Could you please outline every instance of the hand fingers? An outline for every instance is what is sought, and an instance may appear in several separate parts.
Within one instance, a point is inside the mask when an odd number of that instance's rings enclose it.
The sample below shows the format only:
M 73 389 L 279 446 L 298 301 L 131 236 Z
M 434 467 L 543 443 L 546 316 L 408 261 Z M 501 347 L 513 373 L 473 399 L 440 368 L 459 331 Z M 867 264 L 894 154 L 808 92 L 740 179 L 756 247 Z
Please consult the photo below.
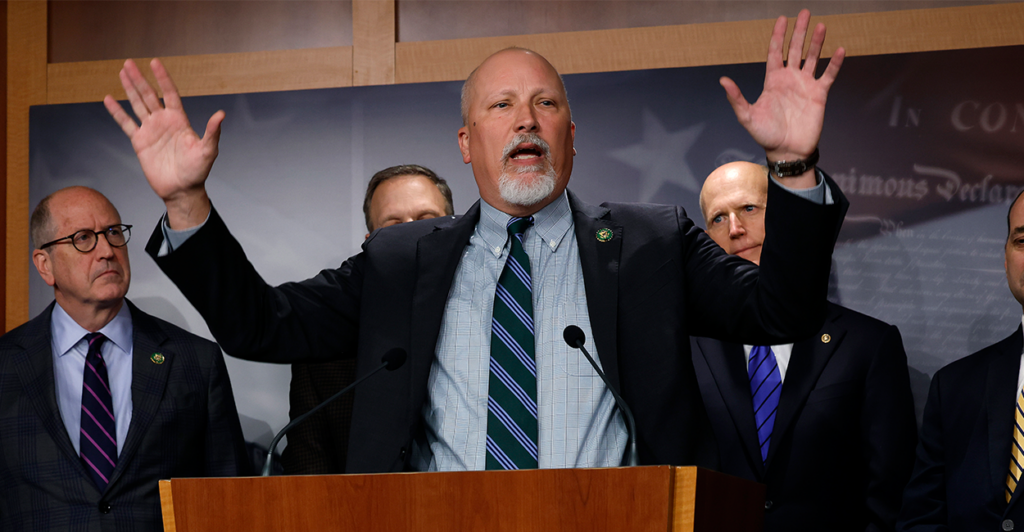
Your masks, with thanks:
M 133 70 L 135 75 L 140 75 L 137 68 L 133 63 L 129 64 L 129 59 L 118 75 L 125 90 L 133 111 L 140 121 L 148 117 L 151 113 L 142 99 L 132 80 Z
M 150 65 L 159 86 L 163 94 L 164 104 L 167 108 L 176 109 L 183 109 L 180 97 L 176 86 L 160 60 L 154 57 Z
M 807 57 L 803 68 L 812 75 L 814 74 L 824 40 L 826 31 L 824 24 L 819 23 L 815 27 L 807 54 Z
M 106 95 L 103 101 L 105 107 L 127 136 L 131 139 L 138 127 L 134 120 L 127 114 L 119 103 L 110 95 Z
M 215 157 L 218 152 L 218 148 L 221 131 L 221 125 L 226 115 L 223 110 L 218 110 L 209 120 L 203 138 L 204 151 L 207 155 L 211 155 Z
M 819 81 L 824 84 L 826 90 L 831 87 L 835 80 L 842 65 L 845 55 L 845 49 L 839 46 L 831 58 L 828 66 Z
M 788 64 L 791 68 L 795 68 L 799 69 L 802 56 L 803 48 L 810 17 L 810 13 L 807 9 L 803 9 L 798 15 L 789 47 L 788 56 Z
M 127 62 L 123 71 L 127 71 L 129 75 L 129 79 L 138 93 L 140 99 L 145 108 L 148 112 L 139 115 L 140 121 L 152 113 L 163 108 L 156 93 L 149 81 L 145 79 L 133 61 L 131 70 L 128 67 L 128 60 Z M 135 109 L 138 115 L 138 110 L 135 106 L 133 101 L 133 109 Z
M 740 123 L 745 125 L 748 121 L 749 113 L 749 104 L 742 94 L 739 88 L 734 81 L 727 77 L 722 77 L 719 81 L 721 86 L 725 89 L 727 98 L 733 109 Z
M 782 53 L 783 43 L 787 26 L 787 20 L 785 16 L 780 16 L 775 23 L 770 41 L 766 66 L 769 71 L 783 67 Z

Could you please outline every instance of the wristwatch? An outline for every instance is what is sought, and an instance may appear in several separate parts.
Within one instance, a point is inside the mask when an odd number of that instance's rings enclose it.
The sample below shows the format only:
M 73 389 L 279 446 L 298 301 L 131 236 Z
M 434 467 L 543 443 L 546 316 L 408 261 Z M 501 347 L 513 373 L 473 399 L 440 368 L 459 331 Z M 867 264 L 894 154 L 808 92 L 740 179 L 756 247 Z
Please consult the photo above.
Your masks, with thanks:
M 804 173 L 816 165 L 819 159 L 819 152 L 817 147 L 812 154 L 806 159 L 791 161 L 779 161 L 773 162 L 767 159 L 767 165 L 772 173 L 777 177 L 781 178 L 797 176 Z

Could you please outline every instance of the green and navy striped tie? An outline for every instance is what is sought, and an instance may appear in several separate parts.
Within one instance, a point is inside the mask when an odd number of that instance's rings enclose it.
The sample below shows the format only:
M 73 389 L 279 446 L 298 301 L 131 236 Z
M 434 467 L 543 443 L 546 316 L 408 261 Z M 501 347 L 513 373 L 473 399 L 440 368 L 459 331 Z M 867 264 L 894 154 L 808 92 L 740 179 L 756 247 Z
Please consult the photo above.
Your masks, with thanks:
M 533 222 L 533 217 L 517 218 L 513 217 L 506 226 L 511 240 L 510 251 L 496 288 L 492 324 L 486 453 L 486 470 L 538 468 L 537 380 L 536 373 L 531 271 L 529 259 L 523 247 L 523 233 Z

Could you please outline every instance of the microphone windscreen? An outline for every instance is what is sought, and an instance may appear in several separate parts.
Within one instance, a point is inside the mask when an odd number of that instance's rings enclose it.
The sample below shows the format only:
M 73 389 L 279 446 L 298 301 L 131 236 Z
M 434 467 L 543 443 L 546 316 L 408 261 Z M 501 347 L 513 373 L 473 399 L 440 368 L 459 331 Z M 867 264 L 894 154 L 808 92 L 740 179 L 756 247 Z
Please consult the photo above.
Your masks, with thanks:
M 401 367 L 406 362 L 407 354 L 405 350 L 401 348 L 392 348 L 383 355 L 381 362 L 386 364 L 386 369 L 389 371 L 393 371 Z
M 577 325 L 568 325 L 563 332 L 563 338 L 570 347 L 578 348 L 585 343 L 585 334 Z

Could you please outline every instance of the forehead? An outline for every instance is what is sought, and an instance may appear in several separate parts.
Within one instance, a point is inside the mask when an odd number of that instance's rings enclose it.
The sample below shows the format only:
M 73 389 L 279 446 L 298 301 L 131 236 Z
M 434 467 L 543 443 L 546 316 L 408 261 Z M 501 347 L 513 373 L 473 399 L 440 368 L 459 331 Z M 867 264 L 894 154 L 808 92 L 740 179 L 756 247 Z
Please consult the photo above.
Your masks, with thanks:
M 471 86 L 475 96 L 481 97 L 504 92 L 533 92 L 544 90 L 560 93 L 564 92 L 561 81 L 557 73 L 549 63 L 538 55 L 520 50 L 507 50 L 493 55 L 481 64 L 474 76 Z
M 82 191 L 74 190 L 57 195 L 52 199 L 49 206 L 51 218 L 59 229 L 73 231 L 89 228 L 94 229 L 120 223 L 120 217 L 113 205 L 102 196 L 95 192 L 86 190 Z
M 704 188 L 706 206 L 709 212 L 716 210 L 729 209 L 751 204 L 760 204 L 766 202 L 766 188 L 760 184 L 762 180 L 760 176 L 745 174 L 741 172 L 736 172 L 718 177 L 708 182 Z

